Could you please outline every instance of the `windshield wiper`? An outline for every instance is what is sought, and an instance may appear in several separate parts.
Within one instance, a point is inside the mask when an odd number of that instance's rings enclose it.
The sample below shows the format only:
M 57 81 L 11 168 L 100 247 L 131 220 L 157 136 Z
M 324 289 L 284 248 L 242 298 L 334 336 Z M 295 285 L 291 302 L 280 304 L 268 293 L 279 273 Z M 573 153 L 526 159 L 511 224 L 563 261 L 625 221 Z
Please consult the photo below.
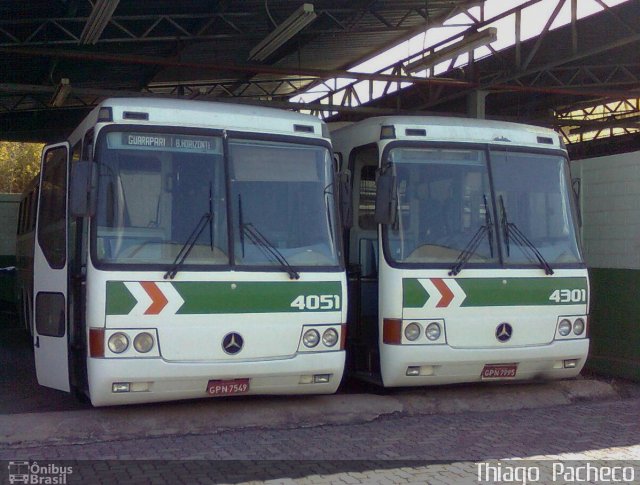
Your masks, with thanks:
M 501 223 L 507 256 L 510 256 L 510 239 L 512 239 L 522 248 L 527 248 L 529 252 L 522 249 L 522 251 L 530 260 L 534 262 L 537 260 L 546 275 L 553 275 L 554 271 L 550 265 L 537 248 L 513 222 L 509 222 L 508 219 L 502 194 L 499 199 L 501 214 Z
M 289 275 L 290 279 L 299 279 L 300 277 L 299 273 L 290 265 L 282 253 L 251 223 L 243 223 L 240 230 L 243 247 L 243 254 L 244 252 L 244 245 L 243 238 L 245 234 L 252 243 L 259 247 L 265 256 L 272 261 L 277 262 L 284 271 Z
M 483 194 L 483 198 L 485 211 L 485 218 L 488 234 L 488 238 L 490 253 L 490 257 L 494 257 L 493 238 L 493 224 L 491 214 L 488 207 L 486 194 Z
M 213 217 L 210 217 L 208 222 L 209 222 L 210 247 L 212 252 L 214 251 Z M 213 193 L 212 184 L 213 183 L 209 182 L 209 214 L 213 215 Z
M 245 248 L 244 229 L 243 215 L 241 195 L 238 193 L 238 216 L 239 222 L 240 232 L 239 236 L 241 245 L 242 253 L 242 257 L 245 258 Z
M 334 196 L 333 191 L 329 190 L 334 184 L 333 182 L 325 187 L 323 193 L 325 197 L 325 202 L 327 213 L 327 219 L 330 236 L 333 243 L 334 235 L 331 211 L 331 204 L 327 202 L 327 196 Z
M 511 255 L 510 254 L 510 239 L 508 223 L 506 211 L 504 204 L 503 196 L 501 195 L 499 196 L 500 210 L 501 212 L 500 223 L 502 230 L 503 239 L 505 246 L 507 256 Z
M 203 231 L 207 224 L 212 222 L 213 218 L 213 212 L 208 212 L 203 215 L 194 229 L 187 239 L 174 260 L 171 267 L 164 275 L 164 279 L 173 279 L 188 256 L 195 244 L 198 238 Z
M 493 225 L 490 213 L 488 207 L 486 195 L 484 195 L 485 217 L 486 224 L 479 227 L 478 229 L 471 239 L 459 255 L 454 265 L 449 272 L 449 276 L 455 276 L 460 273 L 477 249 L 485 235 L 488 235 L 489 242 L 490 256 L 493 257 Z

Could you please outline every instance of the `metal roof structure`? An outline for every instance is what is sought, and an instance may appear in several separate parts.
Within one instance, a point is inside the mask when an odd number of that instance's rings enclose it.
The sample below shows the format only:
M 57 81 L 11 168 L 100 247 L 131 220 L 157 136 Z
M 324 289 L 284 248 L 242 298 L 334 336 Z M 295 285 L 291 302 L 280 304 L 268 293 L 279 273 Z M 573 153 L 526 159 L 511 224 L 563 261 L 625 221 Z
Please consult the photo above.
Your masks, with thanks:
M 515 15 L 515 45 L 459 68 L 453 62 L 445 72 L 428 78 L 407 72 L 408 58 L 378 73 L 352 73 L 348 69 L 390 46 L 465 12 L 469 32 L 480 32 L 496 19 L 484 14 L 485 0 L 310 0 L 314 17 L 260 60 L 250 54 L 278 25 L 286 24 L 301 7 L 303 1 L 268 0 L 199 0 L 139 2 L 134 0 L 10 0 L 0 3 L 0 139 L 22 141 L 55 141 L 64 138 L 91 108 L 106 97 L 138 95 L 258 103 L 322 113 L 331 120 L 362 118 L 366 116 L 418 112 L 462 114 L 468 111 L 468 100 L 486 96 L 486 117 L 548 125 L 576 134 L 588 130 L 626 130 L 635 139 L 640 117 L 640 106 L 631 100 L 640 96 L 640 0 L 632 0 L 611 8 L 602 0 L 592 0 L 604 9 L 601 13 L 577 20 L 578 0 L 555 0 L 556 6 L 541 34 L 524 42 L 519 39 L 520 26 L 527 21 L 525 8 L 533 8 L 542 0 L 530 0 L 500 15 Z M 304 106 L 290 104 L 289 99 L 313 86 L 328 90 L 322 98 Z M 376 99 L 359 100 L 355 86 L 358 82 L 382 89 L 384 95 Z M 552 31 L 553 21 L 562 8 L 571 8 L 571 23 Z M 326 80 L 334 78 L 349 78 L 353 84 L 339 88 Z M 394 92 L 386 89 L 401 82 L 413 82 L 411 87 Z M 609 106 L 599 118 L 594 115 L 592 107 L 600 103 Z

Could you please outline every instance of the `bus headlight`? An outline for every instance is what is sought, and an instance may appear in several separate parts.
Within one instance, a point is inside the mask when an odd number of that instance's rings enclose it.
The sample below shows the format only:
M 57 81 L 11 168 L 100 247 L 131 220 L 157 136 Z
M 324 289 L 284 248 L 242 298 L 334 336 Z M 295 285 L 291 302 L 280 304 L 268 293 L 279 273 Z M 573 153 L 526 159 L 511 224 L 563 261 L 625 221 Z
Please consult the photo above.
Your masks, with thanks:
M 576 319 L 573 325 L 573 330 L 575 335 L 580 335 L 584 332 L 585 328 L 585 321 L 581 318 L 577 318 L 579 319 Z
M 142 332 L 137 335 L 134 339 L 133 344 L 134 348 L 140 353 L 147 353 L 152 349 L 154 345 L 154 341 L 153 337 L 150 333 L 146 332 Z
M 338 334 L 335 329 L 331 328 L 326 330 L 323 334 L 322 339 L 323 344 L 327 347 L 333 347 L 338 341 Z
M 426 331 L 426 335 L 429 340 L 434 341 L 438 340 L 440 338 L 441 334 L 441 329 L 439 324 L 435 322 L 432 322 L 427 326 Z
M 303 342 L 305 346 L 309 348 L 313 348 L 317 346 L 320 340 L 320 336 L 318 332 L 314 329 L 310 329 L 305 332 L 303 336 Z
M 114 353 L 119 354 L 127 350 L 129 346 L 129 339 L 125 334 L 121 332 L 117 332 L 110 336 L 108 342 L 108 346 L 110 350 Z
M 420 336 L 421 332 L 421 328 L 419 324 L 415 322 L 411 322 L 413 323 L 408 324 L 405 329 L 404 332 L 405 337 L 410 341 L 414 341 Z
M 562 321 L 561 319 L 558 329 L 558 333 L 562 336 L 568 336 L 571 331 L 571 326 L 572 328 L 571 322 L 567 319 L 563 319 Z

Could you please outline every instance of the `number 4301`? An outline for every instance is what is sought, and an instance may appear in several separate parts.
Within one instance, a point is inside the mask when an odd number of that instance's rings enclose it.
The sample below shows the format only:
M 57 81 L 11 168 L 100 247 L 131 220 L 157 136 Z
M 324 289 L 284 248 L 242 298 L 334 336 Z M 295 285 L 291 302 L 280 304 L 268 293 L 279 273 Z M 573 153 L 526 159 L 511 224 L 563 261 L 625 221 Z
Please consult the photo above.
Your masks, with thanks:
M 340 295 L 298 295 L 290 305 L 293 308 L 297 308 L 300 310 L 336 310 L 340 309 Z
M 557 303 L 580 303 L 586 301 L 586 289 L 575 289 L 571 290 L 567 289 L 560 289 L 553 292 L 548 299 Z

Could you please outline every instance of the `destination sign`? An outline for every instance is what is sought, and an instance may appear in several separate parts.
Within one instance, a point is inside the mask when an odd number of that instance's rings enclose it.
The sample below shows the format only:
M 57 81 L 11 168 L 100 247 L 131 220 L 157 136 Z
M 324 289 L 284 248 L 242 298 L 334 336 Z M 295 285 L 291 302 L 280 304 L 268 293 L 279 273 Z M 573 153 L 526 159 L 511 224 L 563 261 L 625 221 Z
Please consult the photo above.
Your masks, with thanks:
M 144 133 L 122 132 L 120 133 L 110 133 L 107 135 L 108 147 L 112 149 L 139 149 L 188 152 L 221 154 L 221 138 L 213 137 L 167 134 L 153 133 Z

